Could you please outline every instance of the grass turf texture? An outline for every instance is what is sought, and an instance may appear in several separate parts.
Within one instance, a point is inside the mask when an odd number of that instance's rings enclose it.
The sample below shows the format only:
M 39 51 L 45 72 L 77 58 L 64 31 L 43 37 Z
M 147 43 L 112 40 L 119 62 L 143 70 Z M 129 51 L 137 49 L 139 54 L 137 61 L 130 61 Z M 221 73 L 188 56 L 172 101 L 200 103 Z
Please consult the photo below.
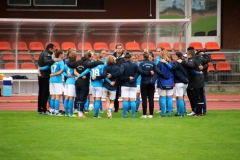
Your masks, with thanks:
M 87 118 L 83 119 L 42 115 L 37 115 L 36 112 L 18 111 L 0 111 L 0 155 L 1 159 L 23 159 L 25 160 L 32 159 L 36 160 L 41 159 L 95 159 L 118 159 L 122 160 L 139 159 L 206 159 L 239 159 L 240 151 L 240 125 L 240 111 L 208 111 L 208 115 L 203 117 L 174 117 L 157 118 L 158 114 L 154 113 L 154 118 L 150 119 L 140 119 L 141 112 L 137 114 L 137 118 L 130 118 L 130 113 L 126 119 L 121 118 L 122 112 L 114 113 L 112 119 L 106 119 L 105 113 L 100 115 L 104 118 L 98 119 L 94 119 L 92 113 L 87 114 Z

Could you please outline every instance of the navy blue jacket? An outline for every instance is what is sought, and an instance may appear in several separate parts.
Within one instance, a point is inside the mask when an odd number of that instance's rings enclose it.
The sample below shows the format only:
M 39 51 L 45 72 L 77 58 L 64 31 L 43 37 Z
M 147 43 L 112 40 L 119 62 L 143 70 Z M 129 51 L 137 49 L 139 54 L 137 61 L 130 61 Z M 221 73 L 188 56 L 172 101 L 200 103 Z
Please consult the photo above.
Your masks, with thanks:
M 187 68 L 180 63 L 176 62 L 178 61 L 174 61 L 170 63 L 170 67 L 171 65 L 170 69 L 173 70 L 174 74 L 174 83 L 181 83 L 188 84 L 189 80 L 188 82 L 188 72 Z
M 143 71 L 154 71 L 154 73 L 158 74 L 163 77 L 168 78 L 168 77 L 163 74 L 162 73 L 157 67 L 156 64 L 148 59 L 144 59 L 139 65 L 139 68 Z M 153 76 L 151 75 L 145 75 L 141 74 L 142 78 L 141 80 L 141 84 L 154 84 L 156 80 L 153 80 Z
M 139 68 L 137 64 L 134 63 L 129 60 L 125 61 L 121 66 L 121 67 L 119 71 L 112 74 L 112 77 L 120 77 L 122 82 L 121 84 L 122 86 L 131 87 L 136 87 L 136 81 L 139 75 L 140 74 L 147 75 L 151 75 L 150 71 L 144 71 Z M 131 81 L 129 78 L 130 76 L 133 77 L 134 77 Z
M 119 71 L 120 67 L 114 64 L 111 64 L 106 66 L 105 65 L 102 76 L 103 78 L 107 77 L 107 73 L 113 74 Z M 116 90 L 116 84 L 113 86 L 111 86 L 104 78 L 103 87 L 105 88 L 112 91 Z M 116 83 L 117 78 L 113 77 L 109 78 L 110 81 L 115 81 Z

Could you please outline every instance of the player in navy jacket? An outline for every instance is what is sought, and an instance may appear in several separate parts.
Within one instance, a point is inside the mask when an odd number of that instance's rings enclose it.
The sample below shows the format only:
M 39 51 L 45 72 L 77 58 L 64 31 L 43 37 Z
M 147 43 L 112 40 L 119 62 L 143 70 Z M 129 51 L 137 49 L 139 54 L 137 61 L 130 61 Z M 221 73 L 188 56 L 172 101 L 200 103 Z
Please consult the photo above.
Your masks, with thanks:
M 153 81 L 153 76 L 152 76 L 154 73 L 158 74 L 163 77 L 168 78 L 167 76 L 163 75 L 159 69 L 157 68 L 156 64 L 148 59 L 149 57 L 149 53 L 146 51 L 145 50 L 143 54 L 144 60 L 140 63 L 139 68 L 144 71 L 151 71 L 151 73 L 152 75 L 142 75 L 141 83 L 140 87 L 142 98 L 143 116 L 142 114 L 141 118 L 151 118 L 153 117 L 154 103 L 153 103 L 155 88 L 155 81 Z M 146 115 L 147 107 L 147 97 L 149 101 L 149 107 L 150 115 L 148 116 Z

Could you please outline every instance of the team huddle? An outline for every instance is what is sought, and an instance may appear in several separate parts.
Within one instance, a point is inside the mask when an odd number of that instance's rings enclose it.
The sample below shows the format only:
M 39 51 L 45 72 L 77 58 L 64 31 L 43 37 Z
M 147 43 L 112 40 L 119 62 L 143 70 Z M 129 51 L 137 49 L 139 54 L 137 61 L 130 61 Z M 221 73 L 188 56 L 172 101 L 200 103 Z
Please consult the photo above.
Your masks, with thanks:
M 106 56 L 106 50 L 101 50 L 94 59 L 94 54 L 90 51 L 85 52 L 79 61 L 77 58 L 77 54 L 76 50 L 70 48 L 67 52 L 66 58 L 64 58 L 64 52 L 56 49 L 54 45 L 50 43 L 47 46 L 45 51 L 41 53 L 38 63 L 39 67 L 38 72 L 38 82 L 39 86 L 38 103 L 38 114 L 47 114 L 46 104 L 48 100 L 50 107 L 50 115 L 63 116 L 59 113 L 60 103 L 60 99 L 64 92 L 64 97 L 63 102 L 64 106 L 65 116 L 70 117 L 86 118 L 84 113 L 88 112 L 89 100 L 90 94 L 94 99 L 93 106 L 94 114 L 94 118 L 101 118 L 98 112 L 103 112 L 102 99 L 106 99 L 106 112 L 108 118 L 112 118 L 112 112 L 118 112 L 119 108 L 119 104 L 118 100 L 120 96 L 122 100 L 123 119 L 127 117 L 127 113 L 131 110 L 132 119 L 136 117 L 136 112 L 138 112 L 140 103 L 140 96 L 142 100 L 142 114 L 141 118 L 153 118 L 154 108 L 154 94 L 156 89 L 158 90 L 159 100 L 159 109 L 156 113 L 160 113 L 160 117 L 165 117 L 165 115 L 172 116 L 173 108 L 173 95 L 175 92 L 177 109 L 175 115 L 184 117 L 186 113 L 186 104 L 183 96 L 188 95 L 192 110 L 188 115 L 192 115 L 201 116 L 206 114 L 206 100 L 204 90 L 207 80 L 207 70 L 210 57 L 202 52 L 196 52 L 193 47 L 189 47 L 186 55 L 176 51 L 175 55 L 170 55 L 167 50 L 161 47 L 157 48 L 157 56 L 154 61 L 154 54 L 145 50 L 143 53 L 143 59 L 140 63 L 138 54 L 123 53 L 121 43 L 115 46 L 116 52 L 112 55 Z M 76 106 L 78 115 L 73 114 L 74 110 L 74 106 Z M 65 84 L 63 88 L 63 80 L 62 76 L 64 76 Z M 147 105 L 150 110 L 147 112 Z

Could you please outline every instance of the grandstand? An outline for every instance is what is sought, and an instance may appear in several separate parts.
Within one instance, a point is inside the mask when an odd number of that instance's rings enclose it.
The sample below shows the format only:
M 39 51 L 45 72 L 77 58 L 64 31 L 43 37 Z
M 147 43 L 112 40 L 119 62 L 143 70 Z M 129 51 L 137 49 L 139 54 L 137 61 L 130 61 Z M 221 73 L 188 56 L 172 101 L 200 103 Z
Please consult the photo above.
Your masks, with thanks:
M 87 50 L 93 50 L 96 54 L 101 49 L 106 49 L 110 55 L 115 51 L 114 47 L 116 43 L 121 43 L 125 51 L 140 54 L 140 58 L 142 58 L 141 54 L 144 49 L 154 52 L 157 46 L 163 47 L 172 54 L 176 51 L 186 52 L 186 47 L 193 46 L 197 49 L 206 51 L 206 53 L 211 55 L 212 60 L 209 71 L 210 79 L 209 83 L 219 84 L 226 83 L 234 84 L 239 83 L 240 66 L 239 68 L 240 59 L 239 52 L 227 52 L 222 50 L 223 44 L 227 44 L 226 40 L 220 36 L 221 30 L 221 20 L 218 15 L 229 13 L 220 11 L 219 6 L 226 7 L 222 4 L 227 2 L 216 1 L 206 2 L 212 6 L 209 8 L 200 9 L 201 15 L 208 20 L 208 16 L 212 15 L 217 16 L 216 20 L 216 27 L 210 29 L 198 28 L 198 31 L 193 27 L 196 19 L 196 11 L 193 7 L 200 7 L 193 4 L 189 3 L 185 9 L 185 14 L 181 18 L 172 16 L 166 18 L 167 14 L 180 14 L 181 7 L 175 7 L 181 5 L 180 1 L 167 9 L 160 7 L 165 5 L 163 1 L 142 2 L 137 6 L 142 9 L 132 10 L 130 15 L 128 9 L 124 6 L 130 3 L 126 0 L 118 4 L 118 8 L 111 10 L 115 3 L 105 1 L 105 7 L 101 6 L 92 10 L 84 11 L 77 7 L 82 12 L 72 9 L 71 7 L 62 11 L 55 8 L 41 6 L 35 7 L 33 2 L 29 7 L 9 5 L 4 2 L 0 2 L 3 11 L 0 17 L 0 73 L 4 73 L 8 76 L 19 74 L 25 75 L 30 79 L 23 82 L 19 81 L 13 88 L 15 93 L 19 93 L 20 87 L 25 87 L 30 84 L 36 85 L 36 71 L 38 59 L 40 54 L 44 49 L 47 43 L 51 42 L 59 49 L 66 51 L 69 48 L 76 48 L 79 55 L 84 53 Z M 37 8 L 53 10 L 52 14 L 45 14 Z M 150 5 L 153 10 L 149 15 L 146 6 Z M 119 8 L 121 8 L 121 14 L 118 14 L 113 11 Z M 20 18 L 13 16 L 17 12 Z M 60 17 L 72 19 L 57 19 Z M 224 30 L 223 35 L 229 30 Z M 223 28 L 228 25 L 222 25 Z M 156 14 L 152 13 L 156 10 Z M 42 19 L 47 17 L 49 19 Z

